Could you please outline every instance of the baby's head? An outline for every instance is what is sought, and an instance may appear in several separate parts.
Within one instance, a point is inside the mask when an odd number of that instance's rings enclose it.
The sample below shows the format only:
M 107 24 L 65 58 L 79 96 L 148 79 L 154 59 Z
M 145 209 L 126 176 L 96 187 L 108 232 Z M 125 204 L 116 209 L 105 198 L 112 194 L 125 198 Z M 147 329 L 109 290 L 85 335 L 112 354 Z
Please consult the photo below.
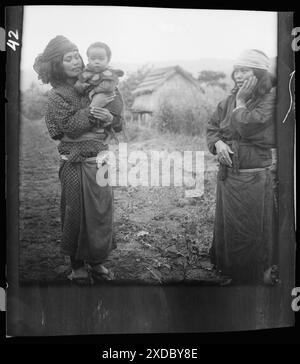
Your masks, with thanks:
M 108 45 L 104 43 L 100 42 L 97 42 L 90 45 L 87 50 L 87 54 L 89 65 L 93 68 L 95 72 L 101 72 L 106 69 L 110 61 L 111 57 L 111 51 Z

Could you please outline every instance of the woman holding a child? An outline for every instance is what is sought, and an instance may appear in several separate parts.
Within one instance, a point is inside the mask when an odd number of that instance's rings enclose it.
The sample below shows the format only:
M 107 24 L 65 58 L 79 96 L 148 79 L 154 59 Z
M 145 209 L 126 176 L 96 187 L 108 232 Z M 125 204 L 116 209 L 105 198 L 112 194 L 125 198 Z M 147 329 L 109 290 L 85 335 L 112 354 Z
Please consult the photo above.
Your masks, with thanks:
M 217 180 L 216 213 L 215 218 L 213 242 L 210 253 L 212 262 L 221 273 L 226 277 L 224 284 L 235 282 L 263 282 L 267 284 L 273 284 L 277 281 L 276 250 L 276 211 L 275 176 L 272 166 L 272 157 L 271 148 L 275 148 L 275 111 L 276 95 L 273 78 L 269 72 L 270 60 L 264 53 L 258 50 L 252 49 L 242 53 L 235 63 L 232 75 L 235 86 L 228 98 L 220 103 L 208 124 L 207 131 L 207 140 L 209 151 L 217 156 L 220 164 Z
M 122 131 L 122 116 L 123 104 L 121 96 L 116 88 L 115 95 L 101 96 L 97 102 L 97 95 L 93 96 L 93 108 L 90 107 L 91 100 L 86 93 L 78 93 L 74 86 L 83 70 L 84 64 L 76 46 L 66 38 L 62 36 L 57 36 L 49 42 L 43 53 L 36 58 L 34 68 L 43 83 L 49 83 L 52 87 L 49 94 L 45 120 L 51 138 L 59 141 L 58 148 L 61 159 L 59 174 L 61 186 L 62 252 L 70 257 L 72 272 L 69 278 L 80 284 L 91 283 L 91 277 L 98 278 L 109 277 L 109 271 L 102 265 L 113 247 L 113 194 L 111 186 L 100 187 L 96 182 L 97 166 L 96 156 L 109 148 L 106 142 L 107 131 Z M 109 47 L 103 43 L 97 43 L 102 55 L 102 65 L 109 62 L 111 53 Z M 98 127 L 102 122 L 106 126 L 102 129 Z M 114 105 L 110 108 L 105 106 Z

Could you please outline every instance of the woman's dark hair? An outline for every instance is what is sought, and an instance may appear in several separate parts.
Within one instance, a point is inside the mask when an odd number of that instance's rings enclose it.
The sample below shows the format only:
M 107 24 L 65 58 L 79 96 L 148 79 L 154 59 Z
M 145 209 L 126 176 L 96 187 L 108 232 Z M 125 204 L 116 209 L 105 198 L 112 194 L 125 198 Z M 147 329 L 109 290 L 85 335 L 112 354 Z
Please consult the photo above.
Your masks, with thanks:
M 45 84 L 51 83 L 49 84 L 54 88 L 55 88 L 65 83 L 67 79 L 66 75 L 63 69 L 63 56 L 58 56 L 47 62 L 38 62 L 38 78 Z M 82 63 L 82 67 L 84 67 L 84 64 L 81 56 L 80 56 Z
M 265 70 L 253 68 L 253 72 L 256 77 L 258 80 L 258 82 L 254 90 L 254 97 L 257 98 L 262 96 L 270 92 L 271 89 L 275 86 L 276 82 L 275 76 L 274 76 L 269 72 Z
M 276 80 L 275 76 L 266 70 L 256 68 L 252 68 L 253 72 L 256 77 L 258 81 L 253 92 L 254 99 L 260 98 L 261 97 L 270 92 L 270 91 L 276 84 Z M 235 85 L 234 90 L 233 88 L 232 92 L 235 93 L 238 91 L 238 87 Z M 235 83 L 234 74 L 235 70 L 231 73 L 231 77 Z
M 96 42 L 92 44 L 88 47 L 86 54 L 87 52 L 87 56 L 89 56 L 89 51 L 94 48 L 101 48 L 105 50 L 109 61 L 111 60 L 111 55 L 112 55 L 110 47 L 105 43 L 101 42 Z

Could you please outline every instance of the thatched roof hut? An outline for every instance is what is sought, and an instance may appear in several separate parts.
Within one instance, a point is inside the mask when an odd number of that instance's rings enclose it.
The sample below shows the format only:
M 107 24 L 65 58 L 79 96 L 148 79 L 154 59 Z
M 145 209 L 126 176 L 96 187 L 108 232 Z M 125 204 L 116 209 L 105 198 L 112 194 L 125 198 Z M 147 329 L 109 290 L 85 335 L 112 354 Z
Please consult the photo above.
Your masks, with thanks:
M 175 97 L 177 91 L 177 97 L 179 95 L 191 98 L 195 97 L 196 94 L 204 93 L 203 89 L 193 77 L 193 76 L 178 66 L 174 66 L 172 67 L 159 68 L 151 71 L 133 92 L 135 98 L 131 110 L 133 114 L 138 114 L 141 119 L 144 114 L 150 115 L 157 110 L 164 97 Z

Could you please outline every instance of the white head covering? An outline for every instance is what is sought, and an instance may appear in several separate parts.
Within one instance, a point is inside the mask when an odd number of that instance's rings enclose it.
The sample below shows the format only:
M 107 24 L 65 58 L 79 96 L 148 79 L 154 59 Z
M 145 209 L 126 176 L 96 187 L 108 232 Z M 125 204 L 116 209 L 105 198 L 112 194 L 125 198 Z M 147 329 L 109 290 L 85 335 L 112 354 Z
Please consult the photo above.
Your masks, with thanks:
M 234 64 L 235 67 L 239 66 L 246 67 L 256 68 L 265 70 L 269 70 L 270 66 L 270 59 L 261 51 L 254 49 L 249 49 L 244 51 L 243 51 Z

